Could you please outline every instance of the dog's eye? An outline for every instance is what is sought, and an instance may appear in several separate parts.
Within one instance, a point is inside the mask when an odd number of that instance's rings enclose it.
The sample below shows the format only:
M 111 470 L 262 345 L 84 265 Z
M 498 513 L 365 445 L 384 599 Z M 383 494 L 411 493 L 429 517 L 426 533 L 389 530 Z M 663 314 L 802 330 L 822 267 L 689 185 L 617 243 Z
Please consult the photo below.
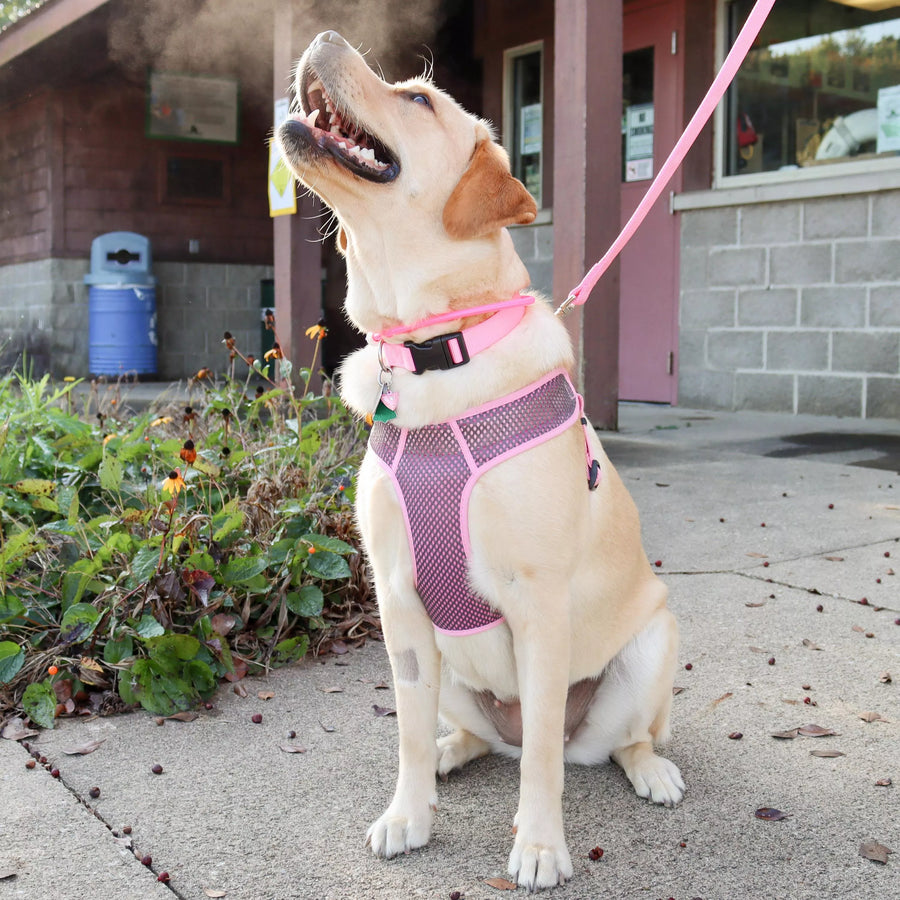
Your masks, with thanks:
M 422 105 L 432 110 L 432 104 L 428 96 L 423 93 L 410 93 L 408 96 L 411 101 Z

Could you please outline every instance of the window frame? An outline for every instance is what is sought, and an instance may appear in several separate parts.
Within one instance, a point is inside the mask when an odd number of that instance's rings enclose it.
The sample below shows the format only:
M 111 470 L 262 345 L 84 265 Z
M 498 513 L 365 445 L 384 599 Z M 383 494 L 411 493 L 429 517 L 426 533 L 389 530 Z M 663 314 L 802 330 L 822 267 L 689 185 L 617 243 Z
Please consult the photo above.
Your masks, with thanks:
M 847 193 L 848 183 L 861 179 L 868 180 L 875 174 L 900 175 L 900 153 L 894 158 L 853 160 L 791 170 L 729 175 L 725 175 L 726 127 L 727 97 L 716 108 L 713 119 L 713 167 L 712 190 L 723 190 L 745 188 L 764 188 L 768 185 L 803 184 L 815 195 L 819 193 L 815 185 L 821 184 L 821 193 Z M 715 49 L 716 71 L 720 70 L 729 49 L 726 43 L 729 7 L 734 0 L 717 0 L 715 19 Z M 843 179 L 841 185 L 829 190 L 828 183 L 837 178 Z
M 512 165 L 514 159 L 513 134 L 514 136 L 513 83 L 512 73 L 515 60 L 535 52 L 540 53 L 540 97 L 541 111 L 540 196 L 538 204 L 539 210 L 546 209 L 546 139 L 547 135 L 546 122 L 545 80 L 546 74 L 546 54 L 545 41 L 542 39 L 508 48 L 503 50 L 502 89 L 502 143 L 508 154 Z

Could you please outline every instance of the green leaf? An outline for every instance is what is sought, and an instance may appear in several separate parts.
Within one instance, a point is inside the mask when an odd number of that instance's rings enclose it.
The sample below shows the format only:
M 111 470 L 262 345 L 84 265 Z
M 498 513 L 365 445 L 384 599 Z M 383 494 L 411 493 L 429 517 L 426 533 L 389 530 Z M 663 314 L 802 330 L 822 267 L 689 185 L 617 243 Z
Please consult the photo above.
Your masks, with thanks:
M 312 546 L 317 550 L 323 550 L 346 555 L 357 552 L 355 547 L 339 539 L 329 536 L 314 534 L 303 534 L 299 540 L 307 544 Z
M 213 536 L 213 541 L 220 542 L 229 534 L 243 528 L 244 524 L 244 517 L 241 511 L 231 512 L 226 518 L 220 514 L 213 518 L 213 525 L 216 529 Z
M 141 619 L 134 627 L 136 632 L 143 639 L 155 637 L 164 634 L 165 630 L 161 624 L 150 614 L 144 614 Z
M 159 564 L 160 553 L 159 549 L 145 545 L 140 548 L 131 561 L 131 568 L 132 574 L 137 584 L 143 584 L 147 583 L 155 572 Z
M 297 592 L 288 593 L 285 598 L 288 609 L 295 614 L 309 618 L 320 615 L 324 605 L 324 595 L 321 589 L 315 585 L 305 585 Z
M 233 559 L 223 566 L 221 570 L 221 577 L 224 584 L 230 586 L 249 581 L 266 569 L 268 562 L 264 556 L 249 557 Z
M 12 641 L 0 641 L 0 683 L 9 683 L 19 671 L 24 663 L 25 657 L 24 650 L 16 643 Z
M 181 661 L 191 660 L 195 657 L 200 647 L 199 639 L 190 635 L 170 633 L 147 639 L 145 643 L 151 656 L 156 657 L 170 656 Z
M 32 495 L 36 495 L 49 497 L 54 491 L 56 486 L 55 482 L 48 480 L 31 478 L 18 481 L 13 486 L 15 490 L 21 493 Z
M 99 469 L 99 475 L 101 488 L 106 491 L 117 492 L 121 486 L 124 474 L 122 464 L 113 453 L 108 451 L 104 453 Z
M 271 565 L 277 567 L 283 564 L 289 554 L 296 544 L 295 540 L 287 538 L 279 541 L 270 547 L 267 554 L 268 560 Z
M 26 607 L 16 596 L 11 593 L 0 593 L 0 622 L 2 622 L 19 617 L 26 611 Z
M 100 613 L 93 605 L 85 603 L 75 603 L 67 609 L 63 616 L 60 626 L 60 642 L 65 643 L 80 643 L 87 639 L 93 632 L 100 618 Z
M 215 674 L 208 664 L 200 660 L 192 660 L 184 666 L 184 676 L 188 679 L 195 689 L 201 696 L 208 695 L 214 691 L 217 685 L 217 679 Z
M 217 465 L 201 457 L 198 457 L 193 464 L 193 468 L 202 473 L 215 478 L 219 476 L 221 470 Z
M 131 657 L 134 653 L 133 640 L 131 636 L 126 634 L 120 637 L 108 639 L 104 647 L 103 654 L 103 658 L 105 662 L 111 665 L 117 665 L 124 659 Z
M 309 639 L 308 635 L 304 634 L 296 637 L 287 639 L 278 643 L 274 648 L 272 660 L 273 667 L 283 665 L 299 660 L 306 654 L 309 643 Z
M 351 571 L 347 562 L 343 557 L 328 551 L 320 551 L 308 557 L 304 564 L 307 572 L 323 580 L 339 580 L 351 577 Z
M 2 553 L 0 553 L 0 564 L 7 571 L 14 571 L 22 561 L 45 546 L 43 542 L 36 539 L 34 528 L 28 528 L 13 534 L 8 537 L 2 547 Z
M 37 496 L 32 499 L 31 503 L 34 508 L 53 513 L 59 513 L 59 507 L 57 503 L 53 498 L 45 496 Z
M 54 717 L 56 705 L 56 696 L 50 684 L 47 681 L 29 684 L 25 690 L 22 699 L 23 710 L 35 724 L 45 728 L 52 729 L 54 725 Z
M 75 604 L 79 603 L 89 582 L 91 581 L 91 575 L 87 573 L 71 570 L 62 577 L 62 603 L 64 608 L 68 608 Z
M 79 518 L 80 501 L 77 489 L 72 496 L 67 509 L 67 521 L 69 525 L 73 526 L 77 525 Z

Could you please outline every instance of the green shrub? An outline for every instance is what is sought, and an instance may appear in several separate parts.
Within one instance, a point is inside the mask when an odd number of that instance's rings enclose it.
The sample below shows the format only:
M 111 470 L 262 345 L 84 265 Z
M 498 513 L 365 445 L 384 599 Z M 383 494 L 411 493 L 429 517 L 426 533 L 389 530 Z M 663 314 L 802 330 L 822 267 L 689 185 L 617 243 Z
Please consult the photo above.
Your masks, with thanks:
M 292 388 L 288 361 L 281 359 L 278 383 L 270 377 L 269 365 L 250 360 L 245 381 L 234 378 L 235 357 L 243 359 L 226 333 L 231 373 L 218 381 L 205 369 L 190 381 L 190 404 L 133 415 L 123 411 L 117 385 L 111 398 L 72 382 L 55 388 L 47 378 L 35 380 L 9 373 L 0 385 L 0 711 L 22 708 L 34 723 L 52 728 L 54 715 L 138 704 L 158 715 L 175 714 L 210 696 L 223 676 L 232 680 L 299 659 L 327 633 L 327 624 L 353 611 L 373 628 L 378 626 L 367 609 L 369 589 L 352 521 L 353 476 L 363 447 L 363 432 L 334 395 L 310 393 L 311 369 L 301 370 L 302 390 Z

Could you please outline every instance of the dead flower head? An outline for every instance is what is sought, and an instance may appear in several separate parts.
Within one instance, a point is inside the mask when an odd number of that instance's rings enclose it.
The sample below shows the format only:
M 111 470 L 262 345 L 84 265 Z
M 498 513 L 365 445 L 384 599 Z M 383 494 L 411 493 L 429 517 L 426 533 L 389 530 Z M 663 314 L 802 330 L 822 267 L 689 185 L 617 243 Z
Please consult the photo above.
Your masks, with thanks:
M 264 358 L 267 362 L 273 359 L 283 359 L 284 356 L 279 344 L 275 343 L 271 349 L 265 352 Z
M 184 442 L 182 449 L 179 452 L 180 458 L 189 465 L 193 464 L 197 458 L 197 454 L 194 443 L 190 438 Z

